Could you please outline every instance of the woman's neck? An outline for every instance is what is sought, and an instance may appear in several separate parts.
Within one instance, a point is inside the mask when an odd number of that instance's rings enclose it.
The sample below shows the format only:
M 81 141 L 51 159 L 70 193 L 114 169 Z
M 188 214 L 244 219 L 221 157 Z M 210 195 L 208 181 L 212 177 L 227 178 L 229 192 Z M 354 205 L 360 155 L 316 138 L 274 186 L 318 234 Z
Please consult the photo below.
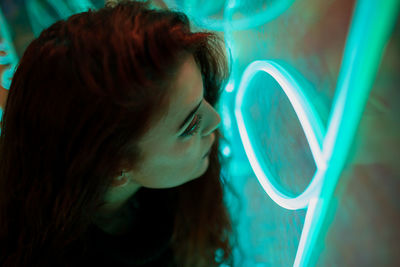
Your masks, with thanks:
M 123 232 L 128 230 L 128 225 L 132 223 L 132 216 L 129 205 L 129 200 L 141 187 L 141 185 L 136 183 L 131 179 L 126 178 L 122 183 L 114 183 L 109 189 L 104 198 L 104 204 L 99 208 L 95 218 L 94 223 L 106 232 L 109 233 L 116 233 Z
M 133 219 L 128 200 L 127 200 L 122 203 L 112 203 L 114 204 L 103 208 L 101 212 L 98 213 L 94 221 L 97 226 L 105 232 L 112 235 L 119 235 L 124 234 L 129 232 L 130 227 L 133 223 Z

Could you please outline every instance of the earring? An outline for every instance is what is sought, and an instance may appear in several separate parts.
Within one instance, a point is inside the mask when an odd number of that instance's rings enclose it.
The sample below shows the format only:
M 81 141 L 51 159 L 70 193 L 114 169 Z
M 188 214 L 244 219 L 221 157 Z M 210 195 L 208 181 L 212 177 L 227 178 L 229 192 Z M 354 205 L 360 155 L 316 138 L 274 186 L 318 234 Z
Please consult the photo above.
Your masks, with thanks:
M 121 180 L 124 178 L 124 174 L 122 170 L 121 173 L 122 174 L 118 177 L 116 179 L 120 181 Z

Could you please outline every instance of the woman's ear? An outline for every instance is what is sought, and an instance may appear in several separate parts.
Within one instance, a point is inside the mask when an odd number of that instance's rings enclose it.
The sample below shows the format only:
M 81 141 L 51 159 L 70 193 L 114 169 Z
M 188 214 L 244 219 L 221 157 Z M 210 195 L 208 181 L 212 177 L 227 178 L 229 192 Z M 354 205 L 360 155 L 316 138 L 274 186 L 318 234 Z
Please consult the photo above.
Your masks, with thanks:
M 112 187 L 118 187 L 123 186 L 128 183 L 128 176 L 127 178 L 126 173 L 122 172 L 121 171 L 121 175 L 114 178 L 111 184 Z

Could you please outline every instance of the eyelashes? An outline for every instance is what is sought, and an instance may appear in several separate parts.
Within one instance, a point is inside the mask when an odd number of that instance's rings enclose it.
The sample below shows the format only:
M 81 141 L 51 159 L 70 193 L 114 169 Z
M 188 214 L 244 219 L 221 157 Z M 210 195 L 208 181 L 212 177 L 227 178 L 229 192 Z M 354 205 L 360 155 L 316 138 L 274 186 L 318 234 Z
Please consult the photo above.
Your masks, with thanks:
M 189 126 L 187 130 L 182 134 L 182 137 L 186 137 L 195 135 L 198 131 L 202 120 L 202 115 L 198 114 L 196 117 L 194 124 Z

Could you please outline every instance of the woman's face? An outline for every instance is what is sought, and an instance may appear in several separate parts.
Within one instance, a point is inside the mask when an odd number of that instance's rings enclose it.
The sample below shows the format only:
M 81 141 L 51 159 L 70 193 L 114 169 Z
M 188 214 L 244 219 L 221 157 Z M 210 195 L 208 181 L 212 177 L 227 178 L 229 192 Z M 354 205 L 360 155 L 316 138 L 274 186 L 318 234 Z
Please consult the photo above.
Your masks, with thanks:
M 139 143 L 139 146 L 143 152 L 144 160 L 139 166 L 140 169 L 132 171 L 129 175 L 134 181 L 142 186 L 150 188 L 168 188 L 178 186 L 201 176 L 207 169 L 209 162 L 208 156 L 204 157 L 211 147 L 215 140 L 215 131 L 221 122 L 221 118 L 214 108 L 203 98 L 204 91 L 201 73 L 192 55 L 190 55 L 184 61 L 179 69 L 171 88 L 170 103 L 163 118 L 146 133 Z

